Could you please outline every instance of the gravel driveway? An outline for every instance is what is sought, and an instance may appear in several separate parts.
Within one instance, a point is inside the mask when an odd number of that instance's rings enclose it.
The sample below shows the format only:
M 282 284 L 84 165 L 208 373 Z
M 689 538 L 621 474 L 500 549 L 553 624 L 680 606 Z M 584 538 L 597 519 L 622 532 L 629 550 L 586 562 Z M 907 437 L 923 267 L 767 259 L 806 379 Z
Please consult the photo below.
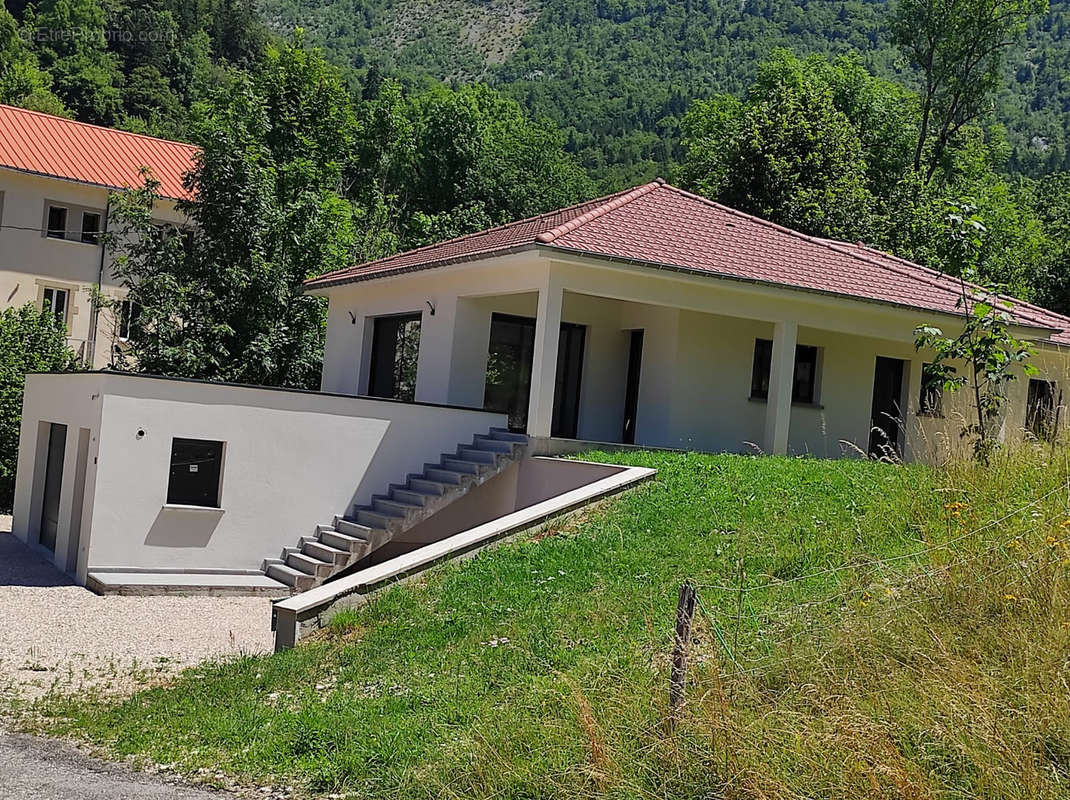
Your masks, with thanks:
M 0 706 L 3 700 L 32 699 L 52 689 L 66 693 L 90 686 L 108 692 L 124 692 L 213 656 L 270 651 L 273 642 L 270 627 L 270 601 L 262 597 L 98 596 L 76 585 L 10 534 L 11 516 L 0 516 Z

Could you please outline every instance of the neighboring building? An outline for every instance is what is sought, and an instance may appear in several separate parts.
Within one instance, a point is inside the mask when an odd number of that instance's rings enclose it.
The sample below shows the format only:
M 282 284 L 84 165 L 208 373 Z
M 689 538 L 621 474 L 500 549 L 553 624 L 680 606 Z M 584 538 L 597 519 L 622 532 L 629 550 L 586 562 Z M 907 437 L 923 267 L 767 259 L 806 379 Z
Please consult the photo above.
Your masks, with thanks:
M 183 175 L 192 168 L 196 148 L 188 145 L 91 125 L 0 104 L 0 308 L 31 303 L 51 310 L 65 321 L 71 346 L 90 365 L 100 369 L 111 364 L 113 347 L 120 345 L 130 319 L 125 304 L 96 314 L 92 303 L 93 289 L 100 289 L 105 296 L 120 300 L 124 293 L 110 272 L 110 260 L 100 239 L 107 226 L 110 192 L 143 184 L 141 169 L 146 166 L 161 183 L 157 214 L 161 224 L 182 224 L 183 218 L 175 209 L 175 201 L 189 196 L 183 186 Z
M 322 392 L 306 393 L 112 374 L 34 375 L 27 378 L 14 513 L 15 534 L 50 551 L 58 565 L 99 588 L 130 586 L 134 573 L 162 573 L 176 587 L 212 579 L 263 591 L 279 583 L 303 589 L 375 559 L 374 551 L 391 557 L 571 486 L 523 459 L 527 447 L 544 454 L 589 449 L 593 443 L 776 454 L 938 459 L 960 447 L 961 419 L 969 416 L 967 391 L 945 397 L 923 380 L 928 354 L 915 352 L 913 330 L 920 324 L 938 324 L 951 335 L 962 327 L 958 280 L 862 246 L 809 237 L 748 216 L 657 181 L 616 195 L 309 280 L 307 291 L 330 298 Z M 1012 383 L 999 433 L 1005 439 L 1050 436 L 1060 420 L 1067 375 L 1070 318 L 1013 300 L 1013 333 L 1036 343 L 1039 375 Z M 479 498 L 463 496 L 482 482 Z

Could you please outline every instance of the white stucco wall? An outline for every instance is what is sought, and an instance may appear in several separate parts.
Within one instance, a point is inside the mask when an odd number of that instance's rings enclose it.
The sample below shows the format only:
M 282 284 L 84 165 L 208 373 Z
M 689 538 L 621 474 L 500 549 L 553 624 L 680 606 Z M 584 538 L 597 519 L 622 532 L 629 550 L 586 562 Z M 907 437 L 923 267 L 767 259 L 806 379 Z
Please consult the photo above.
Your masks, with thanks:
M 90 339 L 92 290 L 100 276 L 102 245 L 45 237 L 47 206 L 51 203 L 69 208 L 67 227 L 73 234 L 81 229 L 83 211 L 99 212 L 103 228 L 109 192 L 104 188 L 0 168 L 0 307 L 18 306 L 30 302 L 40 307 L 45 286 L 69 290 L 69 304 L 66 319 L 71 346 L 83 356 L 86 341 Z M 98 340 L 93 367 L 105 367 L 109 362 L 115 327 L 112 311 L 103 311 L 97 321 Z M 105 257 L 102 290 L 106 296 L 116 298 L 125 294 L 110 271 L 110 258 Z M 171 201 L 160 201 L 155 214 L 162 221 L 178 223 L 182 220 Z
M 792 405 L 787 452 L 832 457 L 868 450 L 875 360 L 879 356 L 904 359 L 904 445 L 908 458 L 934 457 L 936 438 L 945 451 L 960 429 L 950 422 L 956 410 L 960 423 L 966 397 L 949 395 L 943 420 L 917 416 L 922 364 L 929 358 L 914 351 L 913 330 L 919 324 L 936 322 L 952 332 L 956 324 L 950 316 L 764 285 L 697 276 L 544 251 L 526 252 L 325 289 L 331 300 L 323 389 L 360 392 L 366 389 L 368 320 L 379 315 L 424 309 L 417 397 L 474 405 L 482 404 L 491 315 L 494 311 L 533 316 L 548 275 L 563 289 L 562 320 L 589 326 L 580 403 L 579 438 L 594 441 L 620 441 L 630 330 L 645 330 L 636 441 L 649 446 L 754 452 L 752 445 L 765 450 L 767 403 L 749 399 L 755 338 L 773 338 L 775 323 L 790 322 L 798 325 L 798 344 L 819 347 L 819 393 L 813 406 Z M 1020 434 L 1027 382 L 1024 377 L 1010 388 L 1005 436 Z M 1066 353 L 1051 353 L 1036 361 L 1046 375 L 1067 373 Z
M 265 557 L 278 558 L 284 546 L 291 546 L 356 503 L 364 503 L 429 462 L 491 427 L 506 424 L 503 416 L 479 411 L 325 395 L 115 375 L 33 375 L 27 380 L 13 530 L 22 539 L 35 543 L 39 530 L 41 460 L 37 432 L 42 421 L 69 425 L 63 481 L 58 555 L 63 551 L 69 532 L 78 428 L 88 428 L 93 438 L 82 513 L 82 539 L 86 552 L 80 578 L 93 569 L 206 570 L 257 570 Z M 166 501 L 171 445 L 174 437 L 225 441 L 220 511 L 167 507 Z

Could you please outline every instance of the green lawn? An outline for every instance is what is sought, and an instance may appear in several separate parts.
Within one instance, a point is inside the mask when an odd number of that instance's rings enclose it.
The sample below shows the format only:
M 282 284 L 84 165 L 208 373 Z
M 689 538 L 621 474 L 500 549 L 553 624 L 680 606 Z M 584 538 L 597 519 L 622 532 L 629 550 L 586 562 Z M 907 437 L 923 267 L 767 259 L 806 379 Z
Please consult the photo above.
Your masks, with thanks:
M 359 611 L 343 613 L 328 633 L 288 653 L 210 664 L 186 672 L 172 684 L 120 701 L 50 698 L 41 707 L 44 728 L 190 772 L 219 770 L 242 781 L 287 784 L 307 793 L 354 793 L 354 797 L 870 797 L 1070 797 L 1070 714 L 1063 699 L 1026 721 L 1018 717 L 1035 699 L 1066 691 L 1069 669 L 1054 661 L 1038 673 L 1003 651 L 1017 634 L 1037 643 L 1038 656 L 1070 642 L 1067 604 L 1054 603 L 1066 590 L 1056 542 L 1050 587 L 1029 618 L 989 613 L 986 597 L 963 599 L 996 583 L 974 579 L 1025 539 L 1038 548 L 1066 517 L 1066 493 L 1049 491 L 1065 479 L 1062 468 L 1021 456 L 986 470 L 966 466 L 947 471 L 872 462 L 639 453 L 595 455 L 596 459 L 659 468 L 657 480 L 539 533 L 430 572 L 421 583 L 392 589 Z M 699 619 L 689 704 L 672 725 L 667 710 L 668 663 L 678 585 L 687 578 L 697 582 L 707 615 Z M 908 724 L 903 720 L 942 700 L 929 678 L 954 686 L 940 650 L 964 664 L 1016 670 L 1012 685 L 993 684 L 1001 698 L 974 698 L 956 710 L 938 706 Z M 990 703 L 984 719 L 1006 726 L 1005 753 L 955 726 L 972 701 Z M 923 557 L 873 563 L 951 539 L 954 546 Z M 1043 500 L 974 536 L 964 534 L 1038 497 Z M 740 605 L 737 594 L 708 587 L 742 582 L 757 589 Z M 997 626 L 981 641 L 968 632 L 993 621 Z M 944 565 L 921 586 L 909 576 Z M 848 714 L 837 700 L 855 690 Z M 731 664 L 717 633 L 739 662 Z M 849 569 L 806 577 L 845 564 Z

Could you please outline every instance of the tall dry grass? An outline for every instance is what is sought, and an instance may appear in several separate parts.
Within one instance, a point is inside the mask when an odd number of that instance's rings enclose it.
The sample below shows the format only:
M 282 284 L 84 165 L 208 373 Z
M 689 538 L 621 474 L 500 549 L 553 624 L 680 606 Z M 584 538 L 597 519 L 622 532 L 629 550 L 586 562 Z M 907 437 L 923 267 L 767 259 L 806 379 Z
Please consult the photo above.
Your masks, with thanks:
M 680 785 L 704 785 L 725 798 L 1070 798 L 1070 502 L 1066 449 L 1028 442 L 997 457 L 988 469 L 962 460 L 950 462 L 942 472 L 946 532 L 928 544 L 919 566 L 866 564 L 862 579 L 849 575 L 803 610 L 823 615 L 816 626 L 794 612 L 778 625 L 775 613 L 758 620 L 758 633 L 729 656 L 731 619 L 699 619 L 700 643 L 689 703 L 665 753 L 668 769 L 679 775 Z M 1033 503 L 1014 508 L 1003 501 L 1024 481 L 1037 485 Z M 765 601 L 775 607 L 773 587 L 763 589 Z

